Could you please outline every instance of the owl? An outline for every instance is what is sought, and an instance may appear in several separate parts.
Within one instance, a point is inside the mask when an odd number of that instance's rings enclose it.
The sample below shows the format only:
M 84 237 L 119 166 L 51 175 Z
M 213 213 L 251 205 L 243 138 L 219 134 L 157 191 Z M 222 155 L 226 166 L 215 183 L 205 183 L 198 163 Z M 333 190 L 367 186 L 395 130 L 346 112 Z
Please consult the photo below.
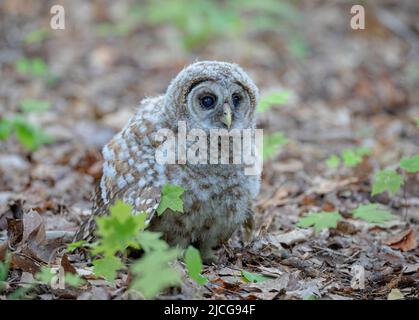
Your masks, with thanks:
M 75 240 L 94 240 L 95 216 L 107 214 L 109 206 L 119 199 L 133 206 L 133 213 L 146 212 L 148 216 L 148 230 L 160 232 L 165 240 L 171 245 L 185 247 L 191 244 L 198 248 L 205 263 L 216 262 L 215 250 L 229 239 L 236 230 L 242 228 L 248 236 L 253 224 L 252 202 L 259 192 L 260 174 L 247 175 L 243 169 L 243 163 L 192 163 L 188 162 L 162 163 L 156 160 L 156 152 L 163 142 L 156 135 L 164 129 L 178 134 L 180 122 L 189 130 L 198 129 L 208 134 L 215 129 L 255 129 L 255 110 L 258 99 L 258 89 L 248 75 L 236 64 L 214 61 L 200 61 L 187 66 L 173 79 L 164 95 L 145 99 L 141 102 L 138 110 L 125 126 L 103 149 L 104 166 L 102 178 L 96 188 L 92 214 L 76 233 Z M 172 212 L 169 208 L 161 216 L 155 213 L 160 201 L 162 189 L 167 184 L 181 186 L 185 191 L 183 195 L 183 213 Z

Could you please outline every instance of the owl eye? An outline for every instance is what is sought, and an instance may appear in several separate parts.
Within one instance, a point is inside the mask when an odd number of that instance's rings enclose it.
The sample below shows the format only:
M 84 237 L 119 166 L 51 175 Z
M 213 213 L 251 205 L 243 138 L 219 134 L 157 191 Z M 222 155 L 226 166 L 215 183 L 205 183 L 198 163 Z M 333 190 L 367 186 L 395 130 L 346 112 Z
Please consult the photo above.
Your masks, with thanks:
M 205 96 L 201 98 L 200 101 L 201 106 L 207 109 L 208 109 L 212 108 L 215 104 L 215 98 L 212 96 Z
M 237 107 L 239 104 L 241 100 L 241 97 L 239 95 L 235 94 L 233 94 L 232 99 L 232 100 L 234 107 Z

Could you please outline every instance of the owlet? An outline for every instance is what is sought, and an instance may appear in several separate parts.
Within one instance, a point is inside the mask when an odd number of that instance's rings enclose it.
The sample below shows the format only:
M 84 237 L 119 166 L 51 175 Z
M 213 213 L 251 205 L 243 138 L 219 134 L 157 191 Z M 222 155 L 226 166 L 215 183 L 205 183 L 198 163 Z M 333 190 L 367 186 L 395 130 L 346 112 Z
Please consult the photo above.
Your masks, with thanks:
M 211 133 L 224 132 L 243 131 L 255 128 L 255 110 L 258 98 L 258 89 L 246 73 L 237 65 L 224 62 L 210 61 L 202 61 L 190 65 L 181 71 L 171 82 L 165 94 L 160 96 L 144 99 L 135 114 L 121 131 L 103 148 L 103 175 L 97 187 L 92 214 L 76 234 L 76 240 L 84 239 L 89 240 L 94 238 L 95 216 L 107 214 L 109 206 L 119 199 L 133 206 L 135 212 L 146 212 L 148 216 L 148 230 L 161 232 L 164 238 L 169 244 L 185 247 L 191 244 L 199 248 L 203 259 L 207 263 L 215 261 L 214 249 L 230 238 L 234 231 L 240 227 L 248 230 L 253 224 L 252 202 L 258 193 L 260 185 L 260 170 L 255 174 L 246 174 L 244 161 L 232 161 L 234 147 L 227 150 L 227 161 L 210 161 L 211 157 L 216 160 L 222 160 L 222 137 L 212 140 Z M 161 216 L 155 213 L 160 201 L 162 189 L 166 184 L 179 186 L 186 190 L 183 194 L 183 213 L 173 212 L 168 208 Z M 175 145 L 160 154 L 174 153 L 173 161 L 158 161 L 156 154 L 170 138 L 162 139 L 162 133 L 173 133 Z M 200 139 L 199 148 L 192 148 L 197 143 L 194 139 L 190 140 L 191 132 Z M 232 137 L 228 136 L 227 147 L 232 147 Z M 244 133 L 240 141 L 245 148 Z M 195 157 L 197 152 L 201 152 L 200 157 Z M 210 141 L 217 141 L 212 146 Z M 219 155 L 213 156 L 219 150 Z M 243 160 L 243 155 L 237 160 Z

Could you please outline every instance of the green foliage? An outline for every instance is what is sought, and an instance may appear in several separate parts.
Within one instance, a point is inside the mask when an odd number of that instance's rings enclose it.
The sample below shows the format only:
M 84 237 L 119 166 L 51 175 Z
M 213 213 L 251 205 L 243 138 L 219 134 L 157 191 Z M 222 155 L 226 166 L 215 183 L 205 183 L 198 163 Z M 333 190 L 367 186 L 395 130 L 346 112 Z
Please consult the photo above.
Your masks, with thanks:
M 25 147 L 29 151 L 34 151 L 44 144 L 48 144 L 53 142 L 52 138 L 45 133 L 41 128 L 29 122 L 21 115 L 18 114 L 11 118 L 5 118 L 0 120 L 0 140 L 6 140 L 14 133 L 19 143 Z M 41 112 L 46 111 L 49 107 L 49 101 L 27 99 L 20 102 L 20 107 L 22 111 L 26 113 L 35 112 Z
M 353 150 L 352 150 L 347 149 L 342 151 L 342 156 L 343 162 L 346 167 L 352 167 L 357 165 L 362 162 L 362 156 Z
M 178 31 L 185 49 L 190 49 L 202 45 L 214 39 L 242 36 L 244 33 L 269 31 L 282 34 L 286 40 L 295 43 L 290 44 L 293 53 L 300 55 L 304 50 L 305 40 L 296 36 L 295 22 L 299 17 L 299 13 L 293 1 L 262 0 L 258 1 L 248 0 L 237 1 L 233 0 L 214 0 L 210 1 L 206 0 L 147 0 L 142 3 L 131 5 L 123 20 L 113 23 L 99 24 L 96 30 L 98 34 L 104 36 L 124 36 L 145 24 L 153 26 L 171 25 Z M 294 38 L 300 39 L 298 43 Z
M 340 156 L 341 156 L 344 166 L 349 167 L 353 167 L 358 165 L 358 164 L 362 163 L 363 159 L 363 157 L 371 154 L 371 150 L 369 148 L 363 147 L 359 147 L 351 149 L 346 149 L 342 151 Z M 326 161 L 326 165 L 331 168 L 335 168 L 339 167 L 340 163 L 340 158 L 336 155 L 331 155 Z
M 15 116 L 13 120 L 13 127 L 16 137 L 20 144 L 21 144 L 29 151 L 36 151 L 41 145 L 48 144 L 52 142 L 52 140 L 42 129 L 35 125 L 28 122 L 23 118 L 19 116 Z
M 263 159 L 265 160 L 272 157 L 276 156 L 279 151 L 280 147 L 288 143 L 288 140 L 282 132 L 276 132 L 276 133 L 269 135 L 264 135 L 263 140 Z
M 12 122 L 8 119 L 0 119 L 0 140 L 7 140 L 9 137 L 13 130 L 13 126 Z
M 288 91 L 283 91 L 281 92 L 275 92 L 268 95 L 262 98 L 259 103 L 256 111 L 261 113 L 266 111 L 271 107 L 275 105 L 281 105 L 287 103 L 292 92 Z
M 35 58 L 31 59 L 25 58 L 21 58 L 16 61 L 15 67 L 16 71 L 24 75 L 30 75 L 36 77 L 43 77 L 48 75 L 48 67 L 46 63 L 40 58 Z
M 188 273 L 191 278 L 192 279 L 197 282 L 197 283 L 202 285 L 208 282 L 208 279 L 201 274 L 202 270 L 202 260 L 200 254 L 200 253 L 197 249 L 192 246 L 189 246 L 185 253 L 184 260 Z
M 26 113 L 31 112 L 42 112 L 46 111 L 50 108 L 50 104 L 48 101 L 42 100 L 29 99 L 25 99 L 20 102 L 20 107 L 22 111 Z
M 139 248 L 137 237 L 144 228 L 145 224 L 146 214 L 142 213 L 135 215 L 132 214 L 132 207 L 126 204 L 119 199 L 114 205 L 110 207 L 110 214 L 107 216 L 96 217 L 97 229 L 97 235 L 100 237 L 99 241 L 92 251 L 95 254 L 103 254 L 106 256 L 112 256 L 118 252 L 125 252 L 127 247 Z
M 366 205 L 360 205 L 356 210 L 352 212 L 352 214 L 354 218 L 358 218 L 372 223 L 381 223 L 386 221 L 395 219 L 395 216 L 393 215 L 389 212 L 383 209 L 380 209 L 378 205 L 376 204 L 370 204 Z
M 409 158 L 407 157 L 403 158 L 400 162 L 400 168 L 401 168 L 410 173 L 412 173 L 419 172 L 419 154 Z
M 25 36 L 24 41 L 27 44 L 34 44 L 43 42 L 48 36 L 48 30 L 46 29 L 38 29 L 30 32 Z
M 0 261 L 0 293 L 2 293 L 6 287 L 6 282 L 8 275 L 10 262 L 10 258 L 9 255 L 6 255 L 6 259 L 4 261 Z
M 166 250 L 170 247 L 169 246 L 164 240 L 160 239 L 161 235 L 161 233 L 156 232 L 144 231 L 139 235 L 138 240 L 142 248 L 147 254 L 147 252 L 156 251 L 162 251 Z
M 326 161 L 326 165 L 330 168 L 335 168 L 339 167 L 340 163 L 340 158 L 336 155 L 331 155 Z
M 65 274 L 64 280 L 65 278 L 65 284 L 74 287 L 78 287 L 84 284 L 85 284 L 85 282 L 78 274 L 74 274 L 67 272 Z
M 40 271 L 39 272 L 35 274 L 34 279 L 43 284 L 45 284 L 49 285 L 51 282 L 51 281 L 55 275 L 55 272 L 52 271 L 51 268 L 46 267 L 42 267 Z
M 112 282 L 115 280 L 117 273 L 118 270 L 123 269 L 124 265 L 119 257 L 113 256 L 106 256 L 103 258 L 94 260 L 93 263 L 94 266 L 93 271 L 94 272 L 96 276 L 103 276 L 107 281 Z
M 76 249 L 82 247 L 88 247 L 91 245 L 85 240 L 81 240 L 71 243 L 67 244 L 66 252 L 72 252 Z
M 415 120 L 416 121 L 416 125 L 419 129 L 419 118 L 418 116 Z
M 176 248 L 170 248 L 172 249 L 152 251 L 148 253 L 143 257 L 134 263 L 130 269 L 134 276 L 134 278 L 131 284 L 131 288 L 142 293 L 146 299 L 152 298 L 168 286 L 173 286 L 181 283 L 181 278 L 179 273 L 170 266 L 171 263 L 178 258 L 181 252 Z
M 101 255 L 101 257 L 93 260 L 94 269 L 93 270 L 96 276 L 104 277 L 107 281 L 112 282 L 115 280 L 118 270 L 128 269 L 121 257 L 126 256 L 128 247 L 139 249 L 143 249 L 145 253 L 140 260 L 134 262 L 129 269 L 133 276 L 133 280 L 131 285 L 131 289 L 139 291 L 143 294 L 145 298 L 151 298 L 157 294 L 163 289 L 169 286 L 175 285 L 180 282 L 180 275 L 170 265 L 180 254 L 180 250 L 170 248 L 168 244 L 160 238 L 160 233 L 144 230 L 146 226 L 145 223 L 146 214 L 142 213 L 135 215 L 132 214 L 132 207 L 119 200 L 115 204 L 110 207 L 110 215 L 96 218 L 97 228 L 96 234 L 100 237 L 98 241 L 91 245 L 91 253 Z M 168 188 L 164 189 L 170 200 L 168 203 L 177 202 L 181 196 L 180 189 L 173 185 Z M 74 245 L 72 249 L 85 244 L 81 242 Z
M 20 287 L 15 290 L 7 296 L 7 299 L 10 300 L 22 300 L 30 298 L 32 298 L 27 296 L 30 291 L 34 288 L 34 285 L 28 285 L 26 286 Z
M 166 209 L 170 209 L 174 212 L 178 212 L 183 213 L 183 201 L 182 196 L 185 191 L 182 187 L 175 185 L 166 184 L 163 188 L 160 202 L 158 207 L 156 211 L 160 216 Z
M 322 211 L 317 213 L 310 213 L 306 216 L 299 219 L 297 226 L 306 228 L 314 225 L 315 232 L 317 233 L 324 229 L 332 228 L 336 228 L 337 222 L 341 220 L 342 216 L 337 212 L 326 212 Z
M 242 276 L 246 283 L 247 282 L 256 283 L 265 281 L 265 280 L 269 279 L 268 277 L 255 273 L 250 272 L 243 270 L 242 269 L 241 274 Z
M 372 196 L 379 194 L 385 191 L 392 193 L 396 193 L 400 188 L 403 184 L 403 180 L 401 176 L 395 171 L 390 169 L 380 171 L 376 172 L 374 176 L 374 180 L 372 188 Z

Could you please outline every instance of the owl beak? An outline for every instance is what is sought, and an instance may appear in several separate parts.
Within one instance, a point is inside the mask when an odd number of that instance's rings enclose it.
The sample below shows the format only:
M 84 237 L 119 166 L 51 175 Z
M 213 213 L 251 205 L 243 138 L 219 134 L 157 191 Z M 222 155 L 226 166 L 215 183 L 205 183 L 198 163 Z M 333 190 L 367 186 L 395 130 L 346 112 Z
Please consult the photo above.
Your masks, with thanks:
M 230 107 L 228 103 L 224 103 L 223 108 L 223 115 L 222 122 L 226 125 L 228 129 L 231 127 L 232 119 L 232 112 Z

